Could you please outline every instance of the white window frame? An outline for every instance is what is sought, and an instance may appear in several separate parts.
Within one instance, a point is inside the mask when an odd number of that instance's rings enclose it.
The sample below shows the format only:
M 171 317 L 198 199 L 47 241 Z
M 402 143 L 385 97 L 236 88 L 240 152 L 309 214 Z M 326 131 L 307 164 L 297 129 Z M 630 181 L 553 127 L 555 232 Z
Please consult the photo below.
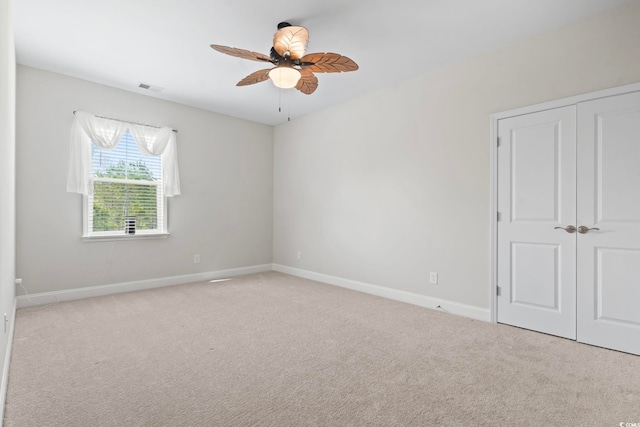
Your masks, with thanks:
M 82 240 L 86 242 L 97 241 L 124 240 L 135 240 L 146 239 L 167 238 L 169 234 L 167 226 L 168 222 L 167 211 L 167 198 L 163 192 L 157 192 L 157 212 L 162 214 L 161 219 L 158 223 L 161 227 L 153 230 L 136 230 L 135 234 L 127 234 L 122 230 L 92 232 L 89 228 L 89 216 L 93 207 L 90 200 L 92 196 L 83 195 L 83 229 Z M 157 186 L 164 185 L 164 181 L 133 180 L 127 179 L 105 178 L 94 177 L 92 170 L 92 175 L 89 180 L 89 184 L 92 188 L 95 182 L 107 182 L 137 185 L 153 185 Z

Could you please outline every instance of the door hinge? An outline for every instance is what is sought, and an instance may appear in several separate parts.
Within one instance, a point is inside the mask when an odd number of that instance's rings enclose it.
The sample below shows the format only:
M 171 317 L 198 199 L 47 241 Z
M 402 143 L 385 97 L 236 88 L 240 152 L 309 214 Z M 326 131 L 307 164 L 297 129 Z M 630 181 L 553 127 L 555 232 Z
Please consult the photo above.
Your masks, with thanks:
M 497 221 L 501 221 L 501 213 L 499 212 L 497 212 Z
M 500 147 L 501 145 L 501 141 L 500 137 L 497 137 L 497 147 Z
M 497 286 L 497 296 L 501 296 L 501 287 L 499 286 Z

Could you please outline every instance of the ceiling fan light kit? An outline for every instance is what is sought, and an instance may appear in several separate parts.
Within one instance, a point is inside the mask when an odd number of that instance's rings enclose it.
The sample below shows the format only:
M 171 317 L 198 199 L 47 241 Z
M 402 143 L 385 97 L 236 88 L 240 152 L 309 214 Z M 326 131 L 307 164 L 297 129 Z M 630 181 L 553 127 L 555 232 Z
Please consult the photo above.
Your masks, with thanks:
M 317 89 L 318 80 L 314 73 L 329 73 L 354 71 L 358 69 L 358 65 L 348 57 L 335 53 L 317 53 L 305 54 L 308 42 L 309 34 L 306 28 L 299 26 L 293 26 L 286 22 L 281 22 L 273 38 L 273 45 L 269 56 L 248 50 L 213 44 L 210 46 L 217 51 L 232 56 L 260 62 L 270 62 L 276 68 L 263 69 L 252 73 L 238 82 L 236 86 L 245 86 L 271 79 L 275 86 L 283 89 L 294 88 L 305 94 L 309 95 Z
M 296 87 L 301 77 L 301 73 L 296 69 L 292 67 L 284 66 L 279 66 L 272 69 L 268 72 L 269 77 L 272 81 L 275 86 L 282 89 L 288 89 Z

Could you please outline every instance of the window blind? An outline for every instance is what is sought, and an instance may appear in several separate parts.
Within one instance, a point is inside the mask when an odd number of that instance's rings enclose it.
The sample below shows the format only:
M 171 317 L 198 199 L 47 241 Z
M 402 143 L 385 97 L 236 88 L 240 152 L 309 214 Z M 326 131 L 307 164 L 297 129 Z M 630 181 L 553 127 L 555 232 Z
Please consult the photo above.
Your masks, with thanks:
M 93 194 L 88 195 L 88 235 L 97 235 L 164 233 L 166 229 L 164 185 L 163 181 L 162 160 L 160 156 L 145 156 L 141 154 L 131 133 L 126 131 L 117 145 L 111 150 L 101 149 L 92 143 L 91 147 L 92 161 L 92 176 Z

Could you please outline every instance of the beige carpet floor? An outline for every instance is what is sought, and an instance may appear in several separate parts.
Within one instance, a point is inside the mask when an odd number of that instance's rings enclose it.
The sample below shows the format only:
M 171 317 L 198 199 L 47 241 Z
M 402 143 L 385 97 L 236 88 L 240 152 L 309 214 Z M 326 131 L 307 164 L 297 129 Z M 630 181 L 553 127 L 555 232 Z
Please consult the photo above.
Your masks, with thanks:
M 476 321 L 273 272 L 235 278 L 227 282 L 194 284 L 55 304 L 44 309 L 20 309 L 17 315 L 4 424 L 9 427 L 46 426 L 530 426 L 618 426 L 622 423 L 640 423 L 640 358 L 516 328 Z

